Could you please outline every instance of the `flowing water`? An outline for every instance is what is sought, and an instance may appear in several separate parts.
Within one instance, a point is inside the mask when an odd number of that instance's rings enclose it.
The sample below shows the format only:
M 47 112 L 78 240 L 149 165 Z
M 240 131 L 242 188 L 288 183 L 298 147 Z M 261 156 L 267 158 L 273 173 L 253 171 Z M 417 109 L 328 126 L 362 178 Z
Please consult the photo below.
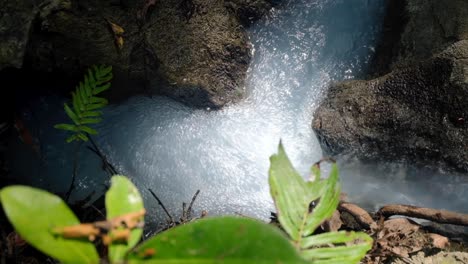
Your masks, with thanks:
M 164 97 L 133 97 L 121 105 L 108 107 L 105 112 L 104 122 L 98 126 L 100 133 L 96 140 L 112 162 L 122 173 L 131 177 L 142 192 L 152 220 L 158 221 L 164 218 L 164 214 L 148 191 L 150 187 L 173 213 L 180 214 L 182 201 L 189 202 L 196 190 L 201 189 L 196 205 L 196 212 L 205 209 L 211 214 L 230 214 L 237 213 L 266 219 L 273 208 L 267 181 L 269 157 L 274 154 L 281 139 L 292 162 L 303 175 L 307 176 L 310 166 L 322 157 L 322 152 L 311 128 L 312 115 L 330 82 L 362 76 L 374 51 L 384 13 L 384 0 L 290 0 L 284 2 L 249 30 L 255 50 L 247 83 L 248 96 L 244 101 L 219 111 L 195 110 Z M 350 198 L 372 210 L 385 203 L 397 202 L 466 211 L 468 194 L 468 177 L 452 175 L 439 171 L 411 167 L 403 164 L 365 164 L 342 158 L 340 162 L 342 183 Z M 18 142 L 12 157 L 17 161 L 16 172 L 32 183 L 65 194 L 71 178 L 74 144 L 64 144 L 65 133 L 55 130 L 52 125 L 66 120 L 62 110 L 62 100 L 57 98 L 41 98 L 24 113 L 24 118 L 37 127 L 36 131 L 42 143 L 42 158 L 24 167 L 25 155 L 32 155 Z M 80 199 L 94 191 L 96 196 L 107 188 L 103 183 L 107 178 L 101 167 L 101 161 L 82 146 L 77 176 L 78 188 L 72 199 Z

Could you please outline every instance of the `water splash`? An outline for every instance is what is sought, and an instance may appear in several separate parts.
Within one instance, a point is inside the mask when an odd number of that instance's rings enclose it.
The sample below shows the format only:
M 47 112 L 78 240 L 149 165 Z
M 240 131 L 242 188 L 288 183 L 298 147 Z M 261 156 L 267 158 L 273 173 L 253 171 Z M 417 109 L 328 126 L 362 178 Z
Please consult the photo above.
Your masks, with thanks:
M 364 73 L 373 51 L 384 12 L 384 0 L 290 0 L 283 3 L 250 29 L 251 40 L 256 51 L 250 67 L 247 84 L 248 96 L 245 101 L 219 111 L 195 110 L 164 97 L 134 97 L 121 105 L 109 107 L 105 112 L 105 122 L 99 126 L 100 134 L 97 141 L 120 171 L 129 176 L 142 191 L 152 221 L 164 220 L 164 215 L 146 189 L 151 188 L 172 212 L 180 213 L 183 201 L 188 202 L 197 189 L 202 190 L 196 205 L 197 210 L 206 209 L 211 214 L 227 214 L 238 213 L 266 219 L 273 208 L 267 182 L 269 158 L 275 151 L 281 138 L 292 161 L 302 174 L 307 175 L 310 165 L 323 156 L 310 125 L 313 112 L 330 82 L 357 77 Z M 340 162 L 344 190 L 353 199 L 372 209 L 384 203 L 399 202 L 463 210 L 463 198 L 468 197 L 466 178 L 428 172 L 430 181 L 419 176 L 424 171 L 397 164 L 378 164 L 368 165 L 344 159 Z M 64 119 L 59 100 L 48 99 L 32 107 L 41 121 L 41 139 L 45 147 L 46 164 L 29 180 L 41 180 L 43 186 L 64 192 L 70 180 L 72 146 L 62 144 L 65 133 L 53 130 L 52 125 Z M 100 161 L 93 155 L 82 153 L 78 178 L 81 192 L 75 194 L 74 199 L 80 199 L 92 190 L 103 192 L 106 188 L 101 183 L 107 178 L 100 169 Z M 427 198 L 435 195 L 438 200 Z M 27 168 L 19 168 L 26 174 Z

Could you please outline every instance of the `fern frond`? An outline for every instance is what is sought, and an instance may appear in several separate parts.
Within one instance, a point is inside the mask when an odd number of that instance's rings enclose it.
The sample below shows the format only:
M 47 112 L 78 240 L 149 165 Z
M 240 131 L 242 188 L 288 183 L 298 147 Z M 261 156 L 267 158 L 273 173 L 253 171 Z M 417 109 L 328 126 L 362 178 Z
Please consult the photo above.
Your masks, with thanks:
M 66 102 L 64 105 L 64 109 L 67 115 L 74 124 L 58 124 L 54 126 L 55 128 L 73 132 L 73 134 L 65 140 L 69 142 L 76 140 L 88 141 L 88 134 L 92 134 L 94 135 L 98 133 L 95 129 L 88 125 L 97 124 L 103 120 L 99 118 L 102 114 L 100 110 L 108 104 L 108 100 L 104 98 L 95 96 L 110 88 L 110 82 L 113 78 L 111 66 L 100 65 L 89 68 L 83 79 L 72 93 L 72 108 Z

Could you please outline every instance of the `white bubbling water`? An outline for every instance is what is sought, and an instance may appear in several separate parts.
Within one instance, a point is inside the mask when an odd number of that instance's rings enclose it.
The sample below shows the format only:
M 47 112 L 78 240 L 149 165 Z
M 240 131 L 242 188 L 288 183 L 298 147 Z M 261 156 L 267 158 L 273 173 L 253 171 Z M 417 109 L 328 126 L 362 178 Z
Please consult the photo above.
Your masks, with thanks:
M 321 149 L 311 129 L 312 115 L 330 81 L 353 78 L 363 73 L 372 54 L 384 12 L 384 0 L 290 0 L 283 3 L 250 29 L 251 40 L 255 48 L 255 54 L 249 70 L 247 85 L 248 97 L 242 102 L 217 111 L 195 110 L 164 97 L 134 97 L 121 105 L 109 107 L 105 112 L 105 121 L 99 127 L 100 134 L 96 141 L 122 173 L 129 176 L 141 190 L 152 219 L 158 221 L 165 217 L 162 211 L 146 189 L 151 188 L 172 212 L 180 213 L 182 201 L 189 202 L 196 190 L 201 189 L 196 205 L 196 212 L 205 209 L 211 214 L 227 214 L 238 213 L 266 219 L 273 208 L 267 180 L 269 157 L 275 153 L 281 138 L 291 160 L 302 174 L 307 175 L 310 165 L 322 157 Z M 467 198 L 468 177 L 440 175 L 431 171 L 430 180 L 417 176 L 424 171 L 397 164 L 368 165 L 343 160 L 340 164 L 344 189 L 352 199 L 372 208 L 384 203 L 399 202 L 463 210 L 463 198 Z M 60 103 L 49 98 L 38 104 L 37 119 L 41 120 L 41 132 L 46 163 L 34 178 L 42 180 L 47 188 L 66 192 L 71 171 L 71 158 L 72 146 L 62 144 L 65 134 L 50 127 L 64 118 Z M 100 168 L 99 160 L 91 154 L 82 154 L 78 178 L 81 190 L 73 196 L 80 199 L 92 190 L 102 192 L 106 189 L 101 183 L 106 179 Z M 437 196 L 437 201 L 425 197 Z M 444 188 L 443 192 L 434 187 Z

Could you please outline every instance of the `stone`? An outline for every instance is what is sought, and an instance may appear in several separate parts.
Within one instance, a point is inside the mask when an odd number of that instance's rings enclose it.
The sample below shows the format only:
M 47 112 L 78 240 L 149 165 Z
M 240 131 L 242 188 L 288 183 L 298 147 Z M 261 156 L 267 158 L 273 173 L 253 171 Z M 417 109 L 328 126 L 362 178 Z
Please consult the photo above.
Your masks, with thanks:
M 87 68 L 94 64 L 105 64 L 113 66 L 115 79 L 110 97 L 125 98 L 136 93 L 160 94 L 167 95 L 192 106 L 216 108 L 239 101 L 244 96 L 244 83 L 251 56 L 251 49 L 245 29 L 238 14 L 244 13 L 244 9 L 255 9 L 256 19 L 270 8 L 266 0 L 255 3 L 248 1 L 236 1 L 235 8 L 220 0 L 169 0 L 165 1 L 149 0 L 142 1 L 132 0 L 121 1 L 117 0 L 92 1 L 44 0 L 39 4 L 26 0 L 20 0 L 14 8 L 10 1 L 0 0 L 0 7 L 8 6 L 8 13 L 15 13 L 15 20 L 4 15 L 0 20 L 0 34 L 8 40 L 0 45 L 0 68 L 9 66 L 21 68 L 24 60 L 28 68 L 36 72 L 52 73 L 56 75 L 79 79 Z M 124 31 L 116 35 L 112 29 L 112 25 L 119 27 Z
M 314 114 L 312 125 L 324 150 L 330 154 L 352 153 L 363 159 L 407 160 L 424 165 L 432 164 L 465 172 L 468 171 L 468 97 L 468 46 L 466 20 L 465 14 L 468 10 L 468 2 L 455 0 L 444 1 L 445 8 L 454 12 L 449 15 L 446 10 L 440 7 L 440 1 L 406 0 L 405 10 L 409 16 L 407 24 L 401 28 L 400 37 L 383 37 L 383 39 L 392 39 L 397 42 L 386 46 L 387 52 L 377 52 L 377 56 L 382 56 L 379 62 L 392 62 L 385 75 L 384 67 L 375 67 L 382 70 L 379 77 L 369 80 L 355 80 L 332 84 L 327 95 Z M 387 56 L 391 53 L 396 56 Z

